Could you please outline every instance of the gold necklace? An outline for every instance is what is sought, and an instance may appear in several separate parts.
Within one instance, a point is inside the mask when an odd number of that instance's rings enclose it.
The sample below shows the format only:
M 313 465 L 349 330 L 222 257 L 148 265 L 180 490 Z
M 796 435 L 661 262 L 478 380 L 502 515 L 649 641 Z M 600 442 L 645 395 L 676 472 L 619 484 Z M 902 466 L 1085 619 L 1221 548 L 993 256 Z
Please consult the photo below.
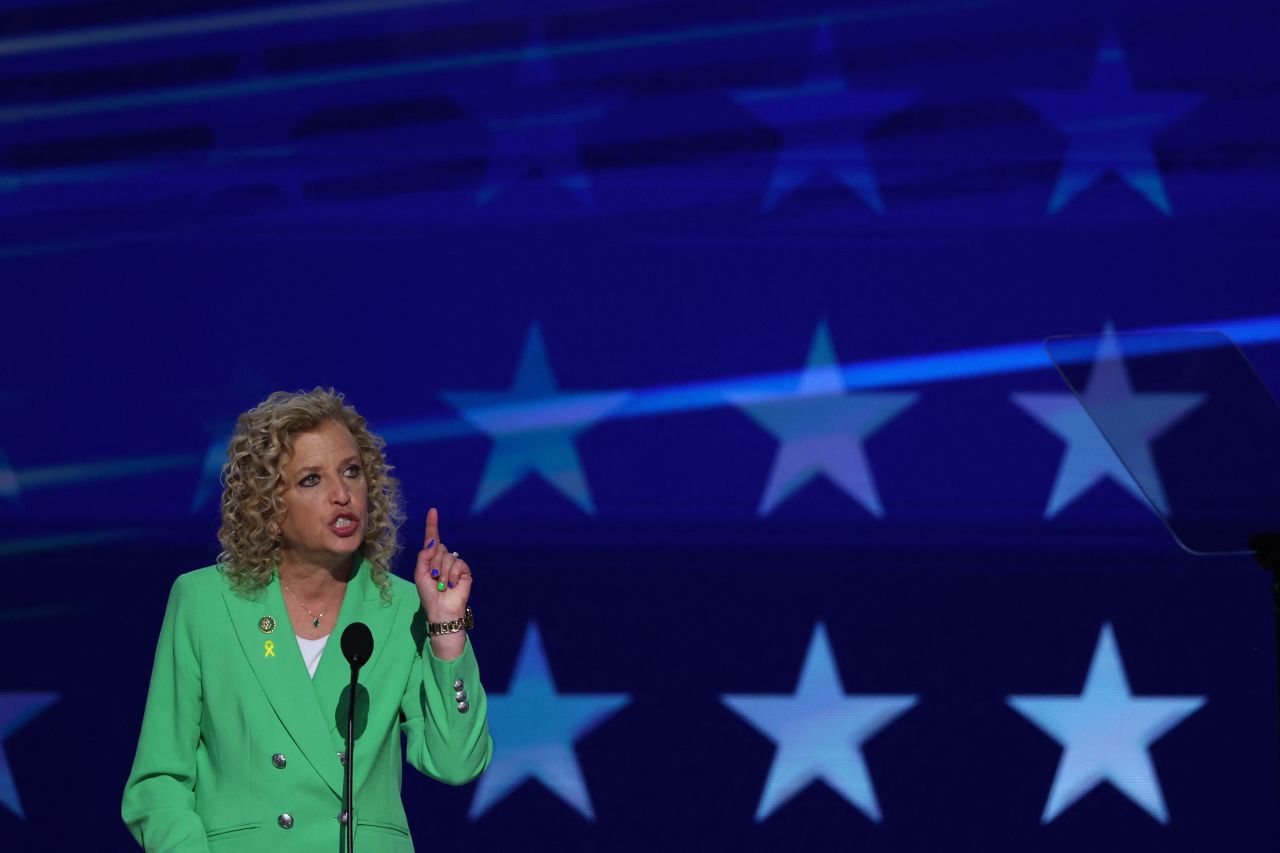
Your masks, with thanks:
M 318 615 L 309 608 L 282 580 L 282 585 L 297 602 L 312 618 L 312 623 L 313 628 L 318 628 L 320 623 L 321 618 L 325 615 L 325 611 L 321 611 Z

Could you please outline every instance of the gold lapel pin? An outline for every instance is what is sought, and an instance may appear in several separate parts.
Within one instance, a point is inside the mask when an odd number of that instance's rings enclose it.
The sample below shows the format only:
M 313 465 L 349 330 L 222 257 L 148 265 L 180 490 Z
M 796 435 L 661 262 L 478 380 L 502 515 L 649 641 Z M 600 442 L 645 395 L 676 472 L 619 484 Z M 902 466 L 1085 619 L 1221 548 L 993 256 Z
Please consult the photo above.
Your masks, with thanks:
M 271 615 L 266 615 L 261 618 L 258 623 L 258 626 L 261 632 L 265 634 L 269 634 L 273 632 L 276 626 L 276 621 Z

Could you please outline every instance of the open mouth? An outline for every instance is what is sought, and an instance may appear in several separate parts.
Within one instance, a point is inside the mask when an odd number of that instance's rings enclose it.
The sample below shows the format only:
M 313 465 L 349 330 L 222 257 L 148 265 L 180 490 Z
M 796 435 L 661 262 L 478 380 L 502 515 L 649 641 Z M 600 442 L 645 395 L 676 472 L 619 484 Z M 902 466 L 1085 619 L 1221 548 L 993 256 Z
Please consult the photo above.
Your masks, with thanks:
M 344 513 L 336 517 L 330 524 L 330 528 L 336 535 L 344 537 L 350 536 L 357 532 L 359 526 L 358 519 L 352 514 Z

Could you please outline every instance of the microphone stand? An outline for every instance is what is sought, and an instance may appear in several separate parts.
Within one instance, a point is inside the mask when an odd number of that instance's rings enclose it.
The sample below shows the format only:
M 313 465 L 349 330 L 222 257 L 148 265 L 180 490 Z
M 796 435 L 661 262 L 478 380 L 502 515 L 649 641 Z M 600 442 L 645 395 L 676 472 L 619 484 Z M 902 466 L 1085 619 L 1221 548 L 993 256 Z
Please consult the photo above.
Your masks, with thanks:
M 353 622 L 344 630 L 341 640 L 342 651 L 351 668 L 347 722 L 345 772 L 344 777 L 343 810 L 339 817 L 345 828 L 345 853 L 354 853 L 354 822 L 353 799 L 355 726 L 355 713 L 359 670 L 371 657 L 374 644 L 371 632 L 363 622 Z
M 354 747 L 355 743 L 354 720 L 356 693 L 358 682 L 358 667 L 353 665 L 351 669 L 351 678 L 349 690 L 350 699 L 347 718 L 345 766 L 342 819 L 345 825 L 346 853 L 354 853 L 353 779 L 354 775 Z

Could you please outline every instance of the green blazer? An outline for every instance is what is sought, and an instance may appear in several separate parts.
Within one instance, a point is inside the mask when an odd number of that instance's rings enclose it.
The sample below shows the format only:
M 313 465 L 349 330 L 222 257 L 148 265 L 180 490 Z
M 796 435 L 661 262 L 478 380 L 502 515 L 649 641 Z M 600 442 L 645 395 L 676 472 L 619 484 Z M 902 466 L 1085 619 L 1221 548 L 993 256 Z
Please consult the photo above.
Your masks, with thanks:
M 400 733 L 405 734 L 405 758 L 422 773 L 454 785 L 474 779 L 488 764 L 493 748 L 486 721 L 487 703 L 469 641 L 461 657 L 445 663 L 431 654 L 416 586 L 391 576 L 391 601 L 385 602 L 359 557 L 340 612 L 313 679 L 307 673 L 276 578 L 254 598 L 234 593 L 216 565 L 181 575 L 173 585 L 160 634 L 135 761 L 124 792 L 121 815 L 134 837 L 148 851 L 338 851 L 345 830 L 337 819 L 342 801 L 349 667 L 338 645 L 344 628 L 357 620 L 368 625 L 375 641 L 373 655 L 360 672 L 357 694 L 354 791 L 357 842 L 360 853 L 397 853 L 414 850 L 400 793 L 403 765 Z M 454 685 L 460 680 L 470 709 L 461 712 Z

